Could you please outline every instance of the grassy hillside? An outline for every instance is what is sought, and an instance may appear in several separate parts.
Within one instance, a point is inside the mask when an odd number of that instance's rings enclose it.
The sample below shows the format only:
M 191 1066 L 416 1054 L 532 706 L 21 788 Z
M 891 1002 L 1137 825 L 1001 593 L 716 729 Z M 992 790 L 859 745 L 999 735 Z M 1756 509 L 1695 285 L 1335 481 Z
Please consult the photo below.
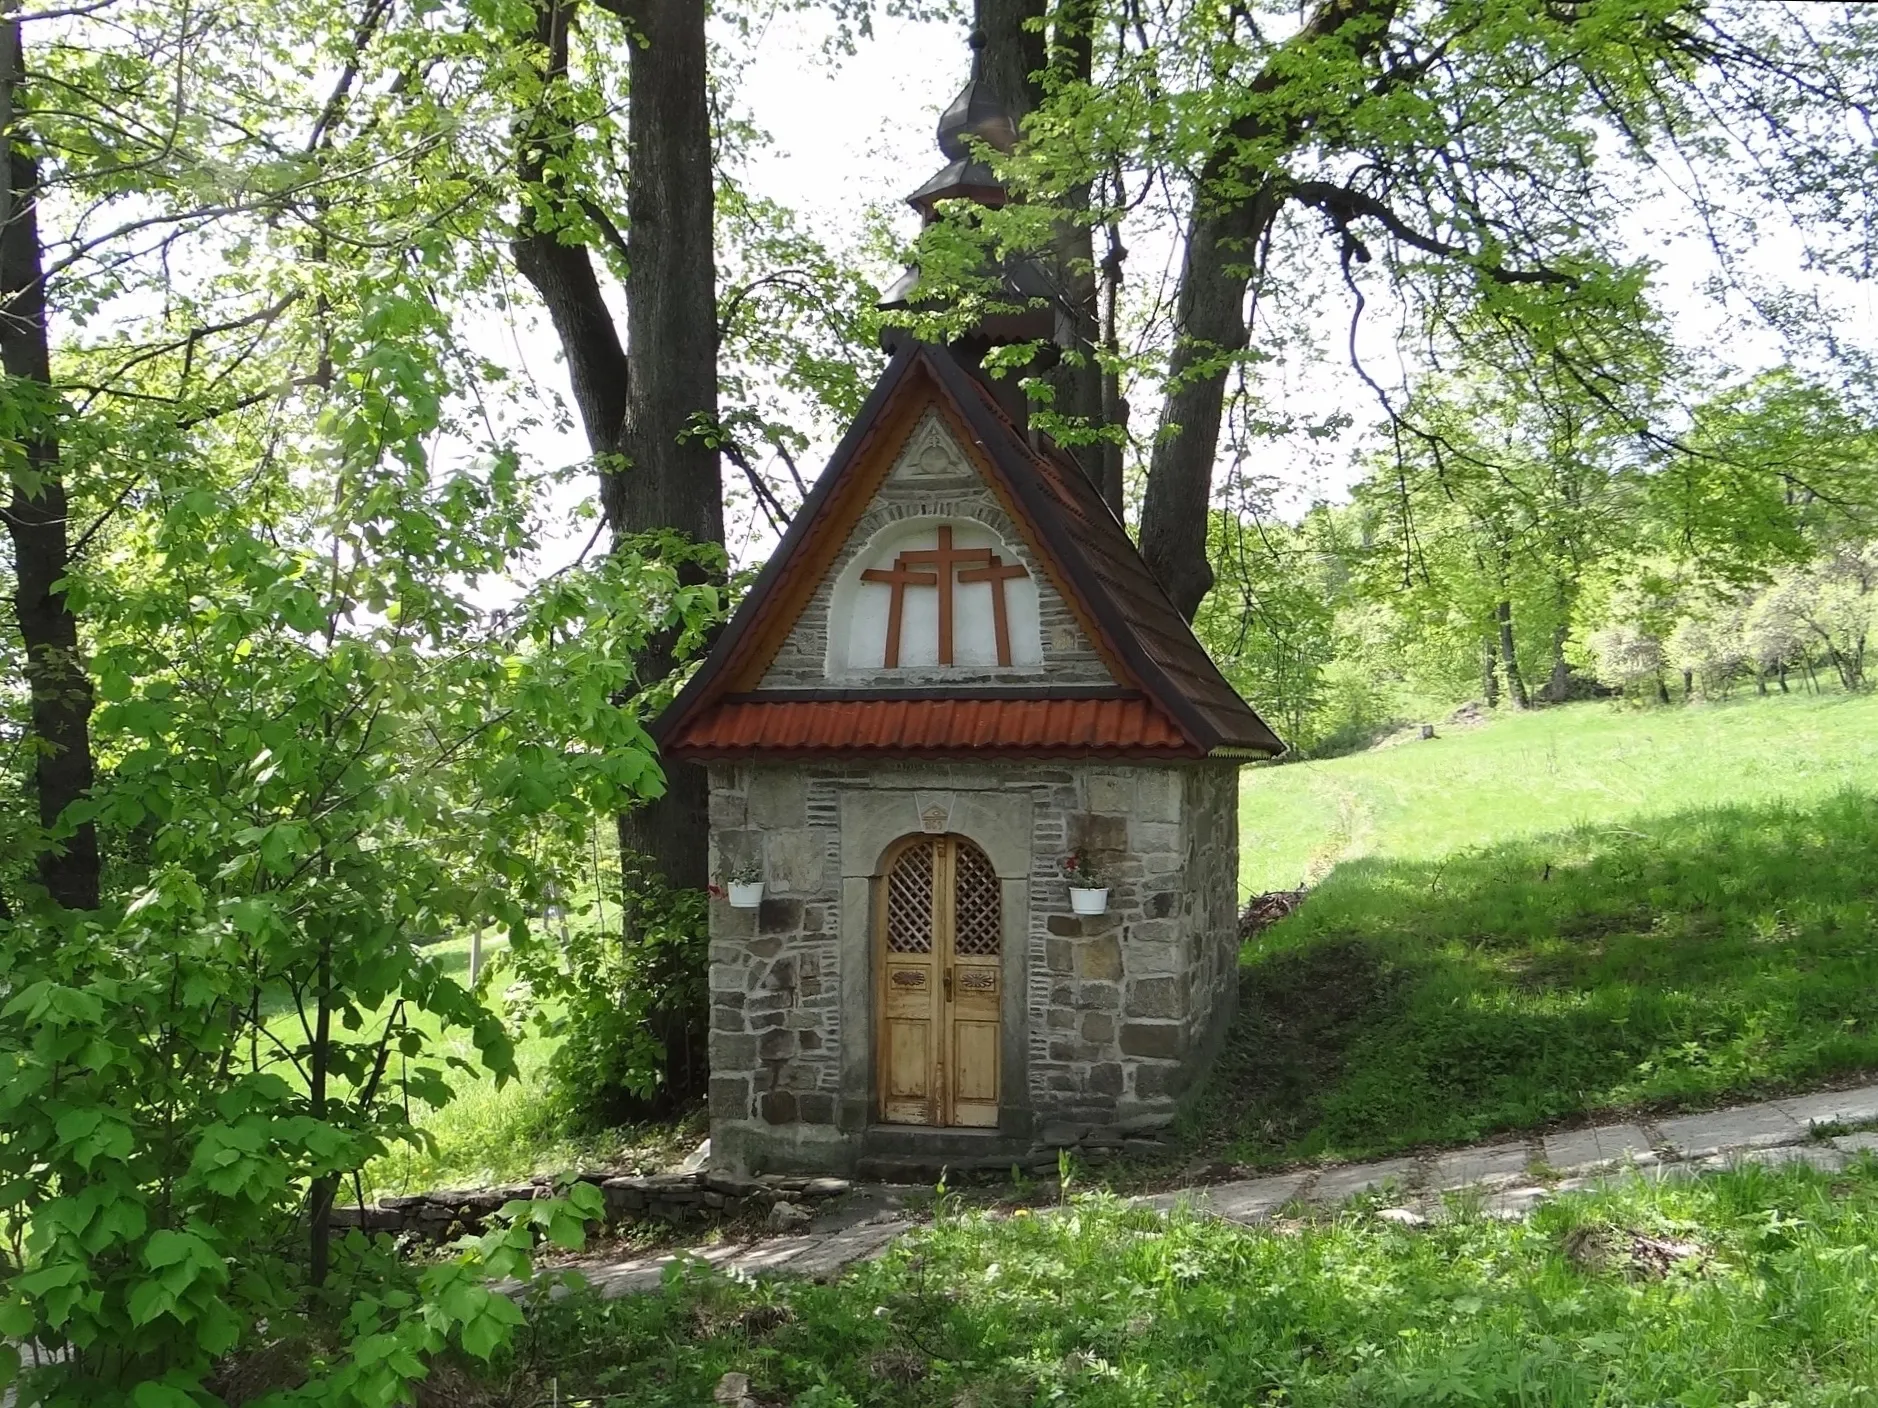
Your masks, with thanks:
M 1250 944 L 1242 959 L 1242 1011 L 1224 1058 L 1188 1122 L 1190 1139 L 1246 1162 L 1362 1156 L 1637 1109 L 1658 1110 L 1772 1093 L 1878 1067 L 1878 699 L 1779 699 L 1639 715 L 1591 704 L 1492 723 L 1470 733 L 1247 778 L 1248 866 L 1256 889 L 1294 881 L 1307 856 L 1336 862 L 1300 911 Z
M 1250 893 L 1294 887 L 1307 877 L 1313 882 L 1338 861 L 1365 856 L 1427 860 L 1475 846 L 1587 824 L 1617 824 L 1704 806 L 1816 799 L 1851 784 L 1878 788 L 1878 696 L 1794 695 L 1645 710 L 1600 701 L 1497 718 L 1483 727 L 1459 730 L 1437 725 L 1439 737 L 1337 759 L 1247 770 L 1241 789 L 1242 887 Z

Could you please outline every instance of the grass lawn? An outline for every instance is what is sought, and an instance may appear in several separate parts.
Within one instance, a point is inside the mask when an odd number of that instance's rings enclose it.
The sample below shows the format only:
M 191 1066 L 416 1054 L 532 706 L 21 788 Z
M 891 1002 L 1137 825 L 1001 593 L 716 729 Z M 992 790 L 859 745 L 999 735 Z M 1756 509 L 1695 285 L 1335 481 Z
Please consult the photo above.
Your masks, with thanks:
M 1247 769 L 1241 791 L 1241 892 L 1253 894 L 1313 883 L 1340 861 L 1368 857 L 1428 861 L 1470 847 L 1590 824 L 1613 825 L 1700 807 L 1818 799 L 1849 785 L 1878 790 L 1878 695 L 1739 696 L 1728 702 L 1646 709 L 1599 701 L 1498 717 L 1482 728 L 1440 731 L 1441 737 L 1334 759 Z
M 672 1294 L 603 1301 L 579 1295 L 538 1303 L 514 1359 L 502 1366 L 509 1402 L 538 1394 L 664 1408 L 711 1403 L 722 1374 L 743 1373 L 756 1400 L 805 1407 L 1074 1404 L 1088 1408 L 1239 1408 L 1243 1405 L 1618 1404 L 1872 1404 L 1878 1381 L 1878 1166 L 1868 1163 L 1831 1180 L 1810 1170 L 1739 1172 L 1562 1197 L 1519 1224 L 1466 1214 L 1421 1229 L 1396 1228 L 1359 1207 L 1258 1231 L 1085 1200 L 1061 1216 L 947 1219 L 834 1285 L 671 1277 Z
M 1242 1010 L 1223 1059 L 1182 1126 L 1185 1145 L 1248 1163 L 1367 1156 L 1630 1109 L 1716 1104 L 1878 1067 L 1878 698 L 1789 697 L 1639 714 L 1592 703 L 1499 722 L 1455 737 L 1248 776 L 1244 794 L 1262 829 L 1247 831 L 1248 867 L 1260 889 L 1306 854 L 1343 855 L 1300 911 L 1260 936 L 1242 955 Z M 1302 838 L 1285 841 L 1294 860 L 1276 862 L 1281 819 Z

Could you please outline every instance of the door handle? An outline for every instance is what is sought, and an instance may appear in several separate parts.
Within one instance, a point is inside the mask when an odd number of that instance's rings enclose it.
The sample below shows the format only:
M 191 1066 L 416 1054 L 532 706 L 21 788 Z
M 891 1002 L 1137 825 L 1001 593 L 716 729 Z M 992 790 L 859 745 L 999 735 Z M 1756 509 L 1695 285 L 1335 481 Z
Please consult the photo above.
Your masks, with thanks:
M 943 980 L 945 1000 L 949 1003 L 953 1000 L 953 967 L 949 965 L 945 968 Z

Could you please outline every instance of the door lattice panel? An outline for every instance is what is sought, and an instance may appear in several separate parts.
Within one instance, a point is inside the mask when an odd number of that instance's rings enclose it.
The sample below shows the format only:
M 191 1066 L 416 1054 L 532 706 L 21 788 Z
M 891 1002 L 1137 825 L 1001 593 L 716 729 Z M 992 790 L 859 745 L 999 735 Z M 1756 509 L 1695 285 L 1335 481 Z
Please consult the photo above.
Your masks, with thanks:
M 954 950 L 958 955 L 974 957 L 998 956 L 1001 945 L 1000 884 L 986 856 L 969 842 L 959 841 L 955 853 L 955 927 Z
M 887 908 L 887 948 L 894 953 L 931 953 L 933 949 L 933 906 L 935 842 L 923 839 L 908 847 L 895 862 L 888 879 Z

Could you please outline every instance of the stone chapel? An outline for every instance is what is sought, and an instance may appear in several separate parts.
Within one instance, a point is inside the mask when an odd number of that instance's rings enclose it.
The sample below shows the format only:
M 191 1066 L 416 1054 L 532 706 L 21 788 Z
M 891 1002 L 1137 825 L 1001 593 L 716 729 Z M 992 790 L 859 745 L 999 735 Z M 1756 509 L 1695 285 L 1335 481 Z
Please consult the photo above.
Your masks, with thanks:
M 716 647 L 653 727 L 665 755 L 709 765 L 713 876 L 742 878 L 746 909 L 715 897 L 711 911 L 710 1119 L 713 1163 L 742 1171 L 873 1173 L 917 1162 L 1000 1167 L 1050 1147 L 1164 1125 L 1218 1049 L 1236 1000 L 1237 768 L 1284 747 L 1226 681 L 1153 578 L 1122 525 L 1072 457 L 1027 426 L 1021 392 L 978 369 L 986 347 L 1050 335 L 1048 300 L 1035 297 L 1043 322 L 1012 317 L 951 348 L 904 340 Z M 940 122 L 948 165 L 910 199 L 929 219 L 943 198 L 999 203 L 1004 193 L 965 137 L 1007 149 L 1016 132 L 973 80 Z M 1073 913 L 1066 859 L 1093 866 L 1107 890 L 1104 913 Z M 1042 273 L 1030 266 L 1004 272 L 1015 298 L 1034 297 Z M 916 269 L 888 295 L 901 304 L 915 297 Z

